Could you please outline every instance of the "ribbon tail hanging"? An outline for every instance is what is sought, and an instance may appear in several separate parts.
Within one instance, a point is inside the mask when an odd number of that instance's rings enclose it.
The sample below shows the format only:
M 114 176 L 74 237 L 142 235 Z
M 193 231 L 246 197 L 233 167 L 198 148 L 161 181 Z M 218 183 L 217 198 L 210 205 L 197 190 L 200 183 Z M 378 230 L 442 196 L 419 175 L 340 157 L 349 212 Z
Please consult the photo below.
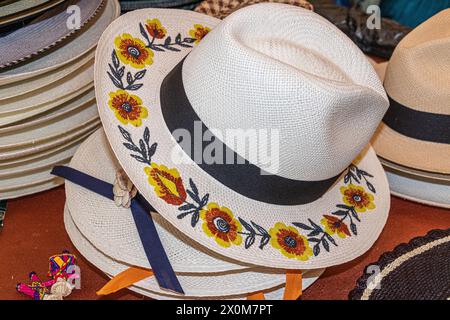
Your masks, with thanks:
M 151 205 L 138 193 L 131 203 L 131 210 L 133 218 L 145 252 L 153 273 L 157 281 L 161 288 L 173 291 L 177 293 L 184 294 L 184 292 L 166 254 L 149 211 L 155 211 Z M 52 174 L 64 178 L 93 192 L 103 196 L 114 201 L 113 185 L 104 181 L 91 176 L 72 168 L 64 166 L 57 166 L 52 169 Z

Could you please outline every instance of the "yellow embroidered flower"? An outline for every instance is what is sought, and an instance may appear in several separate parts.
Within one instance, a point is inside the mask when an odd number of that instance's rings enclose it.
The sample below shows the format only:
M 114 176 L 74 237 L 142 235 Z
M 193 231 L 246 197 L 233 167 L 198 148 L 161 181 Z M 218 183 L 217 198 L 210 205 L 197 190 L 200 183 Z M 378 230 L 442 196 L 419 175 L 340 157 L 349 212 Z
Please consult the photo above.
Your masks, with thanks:
M 194 24 L 194 29 L 191 29 L 189 32 L 190 37 L 191 37 L 194 39 L 196 39 L 194 43 L 197 44 L 205 37 L 207 33 L 211 31 L 211 29 L 200 24 Z
M 139 69 L 143 68 L 147 65 L 151 65 L 153 62 L 152 58 L 154 55 L 153 51 L 146 47 L 144 42 L 137 38 L 132 37 L 130 34 L 125 33 L 120 36 L 116 37 L 114 42 L 117 49 L 116 52 L 118 57 L 124 64 L 128 64 L 135 68 Z
M 167 30 L 162 26 L 161 22 L 157 19 L 150 19 L 152 20 L 147 20 L 146 23 L 145 27 L 147 31 L 153 38 L 160 39 L 164 38 L 166 36 Z
M 343 200 L 346 205 L 353 206 L 357 212 L 365 212 L 366 210 L 370 210 L 375 209 L 374 199 L 373 195 L 365 191 L 363 187 L 351 184 L 346 187 L 344 186 L 340 188 L 340 190 L 343 196 Z
M 210 237 L 214 237 L 216 242 L 223 247 L 230 247 L 231 244 L 240 245 L 242 241 L 242 237 L 239 233 L 242 229 L 241 224 L 234 217 L 232 212 L 227 207 L 219 207 L 217 203 L 209 203 L 206 209 L 201 210 L 200 216 L 203 221 L 202 230 Z
M 142 119 L 147 118 L 148 112 L 146 108 L 142 104 L 142 100 L 138 96 L 130 94 L 123 90 L 117 90 L 116 92 L 112 92 L 109 94 L 110 98 L 108 102 L 109 107 L 115 112 L 115 116 L 121 123 L 125 125 L 129 123 L 137 127 L 142 124 Z
M 145 172 L 148 176 L 148 181 L 150 185 L 152 185 L 157 196 L 164 200 L 166 203 L 174 205 L 181 205 L 186 199 L 186 192 L 183 183 L 182 179 L 179 173 L 176 168 L 170 169 L 163 165 L 157 165 L 156 163 L 152 163 L 150 167 L 143 168 Z
M 341 238 L 346 238 L 347 236 L 351 236 L 351 234 L 349 230 L 347 225 L 337 217 L 328 215 L 323 215 L 324 219 L 321 219 L 321 223 L 324 227 L 325 228 L 325 232 L 329 234 L 330 235 L 336 234 Z
M 269 231 L 271 238 L 270 242 L 272 246 L 277 249 L 285 256 L 289 258 L 303 261 L 307 261 L 313 254 L 313 252 L 306 237 L 300 234 L 295 227 L 287 226 L 283 223 L 279 222 L 274 225 Z

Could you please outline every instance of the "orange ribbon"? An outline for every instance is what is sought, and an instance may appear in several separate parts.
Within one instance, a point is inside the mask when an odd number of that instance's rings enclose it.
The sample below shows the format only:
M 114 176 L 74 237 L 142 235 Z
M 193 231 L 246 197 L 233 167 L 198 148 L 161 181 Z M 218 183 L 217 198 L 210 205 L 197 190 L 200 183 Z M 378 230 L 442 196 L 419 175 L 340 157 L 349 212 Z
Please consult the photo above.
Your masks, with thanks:
M 107 295 L 128 287 L 139 281 L 140 281 L 153 275 L 153 273 L 151 270 L 142 268 L 134 267 L 125 270 L 113 278 L 103 287 L 95 294 L 100 295 Z
M 257 293 L 252 293 L 247 296 L 247 300 L 265 300 L 265 297 L 263 292 L 255 292 Z
M 132 267 L 125 270 L 113 278 L 103 287 L 97 292 L 97 295 L 107 295 L 128 287 L 146 278 L 153 276 L 153 272 L 151 270 L 137 267 Z M 302 272 L 299 270 L 290 270 L 286 272 L 286 283 L 283 300 L 297 300 L 302 294 Z M 256 292 L 248 295 L 246 300 L 265 300 L 265 296 L 263 292 Z
M 302 271 L 300 270 L 288 270 L 286 273 L 286 285 L 283 300 L 297 300 L 302 294 Z

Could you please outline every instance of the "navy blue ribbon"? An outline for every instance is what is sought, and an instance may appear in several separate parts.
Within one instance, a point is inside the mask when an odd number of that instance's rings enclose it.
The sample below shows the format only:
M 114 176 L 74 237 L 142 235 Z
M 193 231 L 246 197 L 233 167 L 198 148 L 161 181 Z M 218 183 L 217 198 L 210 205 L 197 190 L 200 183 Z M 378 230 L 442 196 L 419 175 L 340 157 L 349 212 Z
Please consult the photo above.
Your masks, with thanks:
M 383 122 L 392 129 L 405 136 L 419 140 L 445 144 L 450 144 L 450 115 L 433 113 L 420 111 L 410 108 L 396 101 L 392 97 L 388 96 L 390 102 L 390 106 L 383 119 Z
M 172 267 L 158 235 L 150 211 L 156 211 L 139 192 L 131 202 L 131 211 L 145 252 L 155 277 L 160 287 L 169 290 L 179 293 L 184 294 L 183 290 Z M 52 174 L 66 179 L 93 192 L 114 201 L 113 185 L 72 168 L 64 166 L 57 166 L 52 169 Z

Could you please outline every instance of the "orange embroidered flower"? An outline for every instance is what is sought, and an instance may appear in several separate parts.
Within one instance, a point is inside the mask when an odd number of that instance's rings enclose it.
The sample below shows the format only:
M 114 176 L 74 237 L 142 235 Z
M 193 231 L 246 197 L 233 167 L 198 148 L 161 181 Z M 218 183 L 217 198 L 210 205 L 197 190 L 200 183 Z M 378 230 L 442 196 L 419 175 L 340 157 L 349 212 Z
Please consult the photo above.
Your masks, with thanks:
M 193 42 L 197 44 L 211 31 L 211 29 L 200 24 L 194 24 L 194 29 L 192 29 L 189 31 L 189 35 L 197 41 Z
M 161 22 L 157 19 L 150 19 L 152 20 L 147 20 L 146 23 L 145 27 L 147 31 L 153 38 L 160 39 L 164 38 L 166 36 L 167 30 L 162 26 Z
M 108 102 L 109 107 L 115 112 L 115 116 L 121 123 L 125 125 L 129 123 L 137 127 L 142 124 L 142 119 L 147 118 L 148 112 L 146 108 L 142 104 L 142 100 L 138 96 L 130 94 L 123 90 L 117 90 L 116 92 L 112 92 L 109 94 L 110 98 Z
M 347 236 L 351 236 L 351 234 L 348 228 L 348 226 L 337 217 L 328 215 L 323 215 L 324 218 L 320 221 L 325 228 L 325 232 L 329 234 L 330 235 L 336 234 L 341 238 L 346 238 Z
M 313 252 L 306 237 L 300 234 L 295 227 L 287 226 L 283 223 L 277 222 L 274 227 L 269 230 L 269 234 L 272 236 L 270 242 L 272 246 L 280 251 L 286 257 L 295 259 L 303 261 L 307 261 L 313 254 Z
M 340 190 L 343 196 L 343 200 L 346 205 L 353 206 L 357 212 L 364 212 L 367 210 L 371 210 L 375 208 L 374 199 L 373 195 L 365 191 L 363 187 L 351 184 L 346 187 L 344 186 L 340 188 Z
M 232 212 L 227 207 L 220 207 L 215 203 L 209 203 L 206 209 L 201 210 L 200 215 L 201 219 L 204 221 L 202 227 L 204 232 L 210 237 L 214 237 L 216 242 L 223 247 L 230 247 L 231 244 L 240 245 L 242 241 L 242 237 L 239 233 L 242 229 L 241 224 L 234 217 Z
M 116 52 L 118 57 L 124 64 L 128 64 L 135 68 L 141 69 L 147 65 L 151 65 L 153 62 L 152 58 L 154 54 L 150 49 L 146 48 L 145 43 L 138 38 L 134 38 L 129 34 L 125 33 L 115 38 L 115 45 L 117 49 Z
M 157 196 L 164 200 L 166 203 L 179 206 L 179 205 L 183 204 L 186 199 L 186 192 L 183 183 L 182 179 L 179 173 L 175 168 L 169 169 L 163 165 L 158 165 L 152 162 L 151 167 L 146 167 L 144 170 L 148 177 L 149 184 L 152 185 Z

